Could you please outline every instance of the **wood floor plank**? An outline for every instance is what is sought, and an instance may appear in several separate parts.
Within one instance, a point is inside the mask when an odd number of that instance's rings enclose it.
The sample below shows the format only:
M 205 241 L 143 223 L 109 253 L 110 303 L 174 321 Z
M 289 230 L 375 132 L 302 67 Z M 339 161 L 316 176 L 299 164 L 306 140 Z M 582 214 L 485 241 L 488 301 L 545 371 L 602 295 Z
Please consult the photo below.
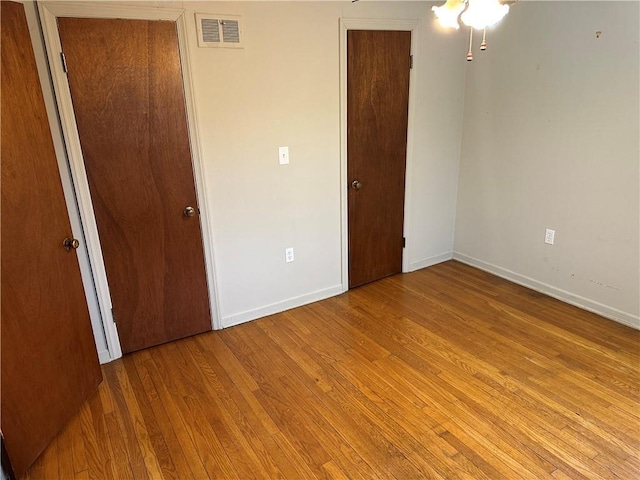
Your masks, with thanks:
M 195 479 L 206 478 L 207 474 L 193 441 L 189 433 L 179 407 L 180 399 L 175 399 L 168 393 L 166 383 L 156 368 L 153 357 L 148 358 L 138 357 L 136 361 L 136 367 L 144 381 L 146 389 L 154 388 L 157 396 L 153 398 L 152 404 L 161 425 L 166 439 L 171 452 L 176 452 L 176 465 L 179 475 L 188 479 L 190 475 Z M 184 473 L 186 463 L 189 473 Z
M 269 337 L 260 338 L 260 333 L 256 332 L 252 341 L 256 341 L 265 349 L 272 360 L 277 359 L 282 362 L 288 362 L 290 371 L 285 377 L 279 376 L 273 379 L 270 385 L 261 387 L 263 392 L 267 394 L 264 398 L 259 391 L 261 400 L 273 413 L 275 418 L 283 418 L 282 412 L 278 407 L 283 404 L 288 407 L 286 411 L 287 416 L 292 415 L 298 420 L 293 425 L 305 425 L 305 430 L 294 435 L 295 439 L 316 437 L 320 445 L 314 443 L 302 445 L 302 451 L 306 452 L 309 448 L 322 449 L 326 454 L 330 453 L 336 464 L 357 472 L 364 467 L 362 460 L 349 446 L 344 445 L 324 419 L 313 409 L 298 409 L 296 398 L 312 396 L 314 388 L 318 387 L 315 371 L 310 377 L 299 365 L 298 361 L 287 356 L 286 351 L 275 347 L 278 344 L 269 345 Z M 315 476 L 321 476 L 324 472 L 318 462 L 308 461 L 309 464 L 315 472 Z M 273 389 L 272 386 L 285 382 L 282 389 Z M 352 461 L 359 465 L 357 470 L 352 468 Z M 297 377 L 301 381 L 292 383 L 293 376 Z M 325 390 L 319 388 L 316 394 L 322 394 Z M 353 477 L 358 478 L 358 472 Z M 308 429 L 311 435 L 307 434 Z
M 85 404 L 81 410 L 81 424 L 84 441 L 86 447 L 88 472 L 90 479 L 113 479 L 113 473 L 111 469 L 111 461 L 105 454 L 105 450 L 103 446 L 106 442 L 106 430 L 104 427 L 104 417 L 100 414 L 96 414 L 94 423 L 93 411 L 101 412 L 100 396 L 96 393 Z
M 220 364 L 224 367 L 232 381 L 237 385 L 239 389 L 247 391 L 256 391 L 259 387 L 251 376 L 243 367 L 234 354 L 227 346 L 223 340 L 214 332 L 202 334 L 198 336 L 198 340 L 201 346 L 215 356 Z
M 367 425 L 382 433 L 377 450 L 383 450 L 385 440 L 396 446 L 399 458 L 407 457 L 407 465 L 411 470 L 394 470 L 395 475 L 401 478 L 413 475 L 429 478 L 450 478 L 453 474 L 453 466 L 447 457 L 458 453 L 449 451 L 444 444 L 429 428 L 432 419 L 423 411 L 398 405 L 389 400 L 384 401 L 371 389 L 372 385 L 358 382 L 354 385 L 352 378 L 345 377 L 344 389 L 351 396 L 358 399 L 356 405 L 359 414 Z M 336 393 L 332 393 L 333 401 L 337 404 L 336 394 L 340 394 L 344 391 L 338 387 Z M 370 431 L 365 430 L 361 441 L 366 441 L 367 437 L 371 435 Z M 383 424 L 379 421 L 386 416 L 389 418 Z M 378 413 L 383 411 L 384 415 Z
M 324 475 L 317 477 L 312 471 L 300 453 L 299 449 L 295 448 L 284 433 L 279 432 L 272 437 L 275 443 L 285 454 L 289 459 L 296 470 L 295 476 L 289 478 L 302 478 L 311 480 L 324 477 Z
M 190 383 L 181 374 L 188 365 L 184 360 L 180 351 L 175 345 L 170 345 L 173 347 L 167 355 L 162 355 L 155 358 L 155 364 L 162 379 L 180 411 L 181 416 L 198 453 L 209 478 L 240 478 L 241 467 L 235 468 L 227 450 L 222 445 L 226 434 L 220 426 L 219 420 L 214 418 L 212 423 L 209 419 L 206 407 L 209 402 L 204 393 L 204 389 L 198 384 Z M 191 382 L 197 382 L 197 376 L 190 374 Z M 175 364 L 179 366 L 177 370 L 173 370 Z M 204 407 L 201 398 L 205 401 Z
M 262 401 L 270 402 L 272 407 L 277 409 L 281 405 L 288 406 L 317 440 L 321 449 L 335 462 L 337 466 L 347 470 L 353 472 L 353 478 L 372 478 L 373 472 L 370 468 L 350 445 L 344 441 L 330 424 L 324 416 L 319 414 L 317 406 L 320 400 L 317 396 L 327 392 L 317 382 L 317 373 L 326 378 L 325 372 L 314 371 L 310 376 L 303 368 L 297 368 L 299 363 L 296 359 L 290 359 L 294 361 L 290 367 L 291 372 L 287 376 L 274 379 L 275 382 L 279 382 L 287 386 L 281 390 L 286 394 L 279 397 L 277 403 L 271 393 L 271 398 L 266 398 Z M 300 408 L 296 401 L 296 395 L 291 395 L 292 392 L 298 392 L 298 395 L 307 395 L 310 399 L 310 408 Z M 269 351 L 270 356 L 278 356 L 286 360 L 287 356 L 285 350 L 278 350 L 274 344 Z M 309 463 L 315 470 L 317 476 L 321 476 L 325 470 L 321 469 L 322 465 L 316 462 Z M 266 339 L 259 339 L 261 346 L 265 343 Z M 296 376 L 299 381 L 293 381 Z M 316 369 L 320 367 L 316 363 Z M 270 390 L 262 389 L 266 392 Z M 315 398 L 313 397 L 315 389 Z
M 24 479 L 249 479 L 457 479 L 640 479 L 640 332 L 452 260 L 414 273 L 390 277 L 332 298 L 221 331 L 211 332 L 135 353 L 103 366 L 105 382 L 29 471 Z
M 64 479 L 67 478 L 73 478 L 74 474 L 73 465 L 73 456 L 72 451 L 71 438 L 68 432 L 68 429 L 64 429 L 62 433 L 57 438 L 58 462 L 58 478 Z
M 248 371 L 256 371 L 258 365 L 270 364 L 268 371 L 264 371 L 255 378 L 259 388 L 254 394 L 262 406 L 280 427 L 284 431 L 288 432 L 291 442 L 298 447 L 300 453 L 315 476 L 321 476 L 324 472 L 320 466 L 330 460 L 330 456 L 318 442 L 316 433 L 311 430 L 313 423 L 308 421 L 302 412 L 297 409 L 297 405 L 287 401 L 292 389 L 298 392 L 297 398 L 308 398 L 310 394 L 301 385 L 290 383 L 288 389 L 278 388 L 289 373 L 282 363 L 281 359 L 267 354 L 265 344 L 258 347 L 253 346 L 258 331 L 252 329 L 251 335 L 245 338 L 245 345 L 251 346 L 251 353 L 242 355 L 239 359 Z M 232 345 L 237 340 L 235 332 L 231 332 L 223 338 Z
M 264 429 L 265 435 L 273 435 L 279 432 L 279 428 L 268 414 L 262 407 L 253 394 L 259 388 L 237 359 L 232 353 L 234 361 L 230 362 L 229 351 L 224 342 L 212 349 L 208 340 L 211 336 L 199 336 L 197 339 L 198 345 L 210 366 L 215 372 L 220 382 L 224 383 L 227 395 L 222 399 L 226 402 L 234 402 L 253 418 L 255 423 L 260 423 L 262 428 L 257 431 Z M 217 356 L 220 351 L 224 352 L 221 356 Z M 243 372 L 238 376 L 239 370 Z
M 188 412 L 182 412 L 187 418 L 189 429 L 192 433 L 200 456 L 210 478 L 242 478 L 242 472 L 246 471 L 246 465 L 242 461 L 237 467 L 229 456 L 229 451 L 225 449 L 225 443 L 217 437 L 219 432 L 215 430 L 215 426 L 206 420 L 206 411 L 200 402 L 199 399 L 193 396 L 188 395 L 183 398 Z
M 327 411 L 318 406 L 323 400 L 324 394 L 334 389 L 335 380 L 332 375 L 332 368 L 316 355 L 317 360 L 312 360 L 315 356 L 313 351 L 300 348 L 301 342 L 297 335 L 302 333 L 291 329 L 279 328 L 267 328 L 261 327 L 267 335 L 274 340 L 291 359 L 295 364 L 305 363 L 295 374 L 306 376 L 306 383 L 311 386 L 315 383 L 317 388 L 316 395 L 317 400 L 313 402 L 313 412 L 305 418 L 310 422 L 314 422 L 321 433 L 318 437 L 320 444 L 333 458 L 332 464 L 339 469 L 350 472 L 351 478 L 371 479 L 377 477 L 376 473 L 355 449 L 340 435 L 339 431 L 331 426 L 328 417 Z M 313 365 L 306 365 L 306 361 L 300 361 L 300 354 Z M 323 468 L 328 471 L 324 463 Z
M 332 461 L 322 464 L 322 468 L 328 473 L 329 478 L 333 479 L 346 480 L 350 477 L 344 472 Z
M 71 443 L 74 473 L 76 475 L 87 470 L 87 464 L 84 440 L 83 438 L 80 415 L 76 415 L 70 422 L 67 427 L 69 430 L 69 434 L 71 438 Z
M 143 439 L 138 439 L 136 430 L 134 426 L 129 413 L 129 409 L 138 409 L 134 398 L 130 389 L 130 383 L 123 381 L 127 378 L 122 360 L 106 365 L 103 369 L 104 376 L 109 385 L 112 390 L 114 399 L 117 407 L 114 416 L 118 425 L 118 429 L 122 434 L 127 458 L 133 477 L 137 479 L 150 479 L 150 473 L 147 469 L 140 443 Z
M 239 385 L 233 382 L 216 357 L 212 355 L 206 356 L 210 351 L 203 346 L 202 342 L 198 340 L 197 345 L 212 371 L 209 376 L 215 375 L 214 387 L 218 393 L 222 408 L 228 411 L 240 423 L 244 432 L 252 431 L 254 437 L 247 435 L 252 444 L 257 450 L 261 462 L 268 472 L 270 477 L 289 476 L 295 476 L 300 473 L 291 463 L 288 456 L 281 449 L 274 440 L 273 436 L 277 434 L 280 430 L 271 417 L 257 399 L 254 394 L 258 388 L 246 392 L 246 385 Z M 239 362 L 235 365 L 241 368 L 242 364 Z
M 155 388 L 147 378 L 145 378 L 146 382 L 141 379 L 135 364 L 135 360 L 136 354 L 125 357 L 123 361 L 128 379 L 131 385 L 138 407 L 139 412 L 138 425 L 142 419 L 145 435 L 148 435 L 149 443 L 147 448 L 151 448 L 163 478 L 172 479 L 179 479 L 180 475 L 176 467 L 176 463 L 183 463 L 181 447 L 172 449 L 172 454 L 169 454 L 169 449 L 166 442 L 164 433 L 161 428 L 159 418 L 152 406 L 152 402 L 158 395 Z
M 116 370 L 116 374 L 120 383 L 122 394 L 127 404 L 127 419 L 132 428 L 139 446 L 146 471 L 152 479 L 163 477 L 161 462 L 164 463 L 163 455 L 158 456 L 154 447 L 154 442 L 157 438 L 155 426 L 150 430 L 145 421 L 138 398 L 142 398 L 144 394 L 140 389 L 139 380 L 130 374 L 134 369 L 126 368 L 132 357 L 125 357 L 121 366 Z M 142 408 L 146 408 L 143 403 Z
M 554 471 L 557 467 L 556 458 L 540 445 L 531 442 L 528 436 L 524 435 L 520 429 L 514 427 L 510 421 L 505 421 L 505 413 L 510 411 L 496 411 L 483 404 L 476 404 L 468 398 L 462 397 L 456 402 L 439 404 L 436 399 L 428 411 L 438 410 L 442 416 L 446 415 L 448 419 L 442 425 L 447 425 L 451 422 L 471 432 L 477 431 L 477 435 L 480 435 L 498 448 L 504 456 L 508 456 L 513 451 L 512 460 L 518 463 L 519 467 L 530 472 L 532 477 L 539 478 L 547 478 L 549 473 Z M 439 427 L 440 431 L 444 427 Z
M 239 449 L 241 457 L 247 460 L 250 472 L 260 477 L 281 477 L 281 472 L 265 448 L 256 432 L 262 425 L 256 421 L 250 409 L 242 407 L 242 397 L 238 395 L 235 386 L 231 382 L 224 383 L 220 378 L 212 365 L 213 360 L 205 358 L 195 339 L 191 338 L 180 344 L 184 355 L 188 355 L 195 362 L 201 375 L 202 382 L 206 389 L 207 397 L 213 399 L 217 408 L 214 415 L 222 419 L 224 426 Z
M 125 435 L 121 428 L 121 425 L 117 417 L 116 410 L 105 414 L 104 417 L 107 430 L 108 444 L 109 453 L 115 469 L 115 477 L 119 480 L 126 480 L 134 478 L 130 462 L 125 439 Z
M 92 425 L 95 433 L 96 443 L 96 459 L 101 463 L 95 468 L 89 468 L 90 477 L 95 470 L 97 478 L 97 473 L 101 469 L 104 473 L 103 478 L 116 480 L 120 479 L 118 468 L 114 459 L 116 456 L 112 450 L 106 418 L 103 408 L 101 396 L 96 395 L 90 403 Z

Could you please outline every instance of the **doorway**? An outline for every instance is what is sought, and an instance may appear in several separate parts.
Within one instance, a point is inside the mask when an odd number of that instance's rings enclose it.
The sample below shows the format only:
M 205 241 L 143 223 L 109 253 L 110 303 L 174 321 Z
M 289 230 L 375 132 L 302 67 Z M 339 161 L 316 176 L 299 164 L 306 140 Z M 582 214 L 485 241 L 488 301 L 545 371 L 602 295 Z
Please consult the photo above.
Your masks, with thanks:
M 346 155 L 348 255 L 348 286 L 352 288 L 401 272 L 403 263 L 405 190 L 410 74 L 412 64 L 411 43 L 413 33 L 409 30 L 361 30 L 353 28 L 346 31 Z
M 184 49 L 186 22 L 182 10 L 136 7 L 124 9 L 110 5 L 41 4 L 39 8 L 73 178 L 90 255 L 101 311 L 112 359 L 118 358 L 120 345 L 127 352 L 209 330 L 218 324 L 213 269 L 213 257 L 208 226 L 197 128 L 193 119 L 194 104 L 189 73 L 189 60 Z M 149 68 L 141 85 L 126 84 L 139 74 L 139 68 L 129 69 L 132 64 Z M 101 129 L 120 138 L 114 150 L 105 135 L 93 134 Z M 140 44 L 149 56 L 144 58 L 126 48 Z M 98 79 L 90 80 L 96 69 L 85 68 L 83 62 L 103 69 Z M 102 114 L 108 110 L 125 116 L 120 121 Z M 118 44 L 118 38 L 107 36 L 120 28 L 127 30 L 114 36 L 124 40 L 125 46 Z M 172 105 L 171 114 L 162 114 L 162 106 Z M 173 76 L 171 81 L 163 77 L 168 70 Z M 81 91 L 89 83 L 93 92 Z M 65 62 L 56 55 L 64 51 Z M 162 47 L 162 42 L 170 42 L 169 48 Z M 90 33 L 95 30 L 103 32 L 97 36 Z M 103 150 L 108 158 L 98 158 Z M 74 36 L 83 39 L 74 43 Z

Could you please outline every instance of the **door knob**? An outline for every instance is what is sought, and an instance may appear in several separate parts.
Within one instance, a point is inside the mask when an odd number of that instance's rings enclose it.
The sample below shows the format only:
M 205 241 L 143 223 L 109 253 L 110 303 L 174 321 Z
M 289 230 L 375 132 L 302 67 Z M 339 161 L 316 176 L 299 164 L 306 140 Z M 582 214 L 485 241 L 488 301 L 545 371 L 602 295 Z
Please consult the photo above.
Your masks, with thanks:
M 68 252 L 72 249 L 76 250 L 79 246 L 79 242 L 77 239 L 73 239 L 66 237 L 63 241 L 63 246 Z
M 359 190 L 361 188 L 361 184 L 358 180 L 354 180 L 351 184 L 351 185 L 355 190 Z
M 195 214 L 195 210 L 192 206 L 188 206 L 184 209 L 183 213 L 185 217 L 193 217 Z

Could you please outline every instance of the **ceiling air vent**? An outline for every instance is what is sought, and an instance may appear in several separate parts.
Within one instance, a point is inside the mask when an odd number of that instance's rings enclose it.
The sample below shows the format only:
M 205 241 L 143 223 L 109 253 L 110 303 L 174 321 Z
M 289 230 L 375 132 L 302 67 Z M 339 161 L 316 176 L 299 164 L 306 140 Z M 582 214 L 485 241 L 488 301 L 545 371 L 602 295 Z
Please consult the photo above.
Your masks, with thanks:
M 195 14 L 196 19 L 199 47 L 243 48 L 242 37 L 241 16 L 206 14 Z

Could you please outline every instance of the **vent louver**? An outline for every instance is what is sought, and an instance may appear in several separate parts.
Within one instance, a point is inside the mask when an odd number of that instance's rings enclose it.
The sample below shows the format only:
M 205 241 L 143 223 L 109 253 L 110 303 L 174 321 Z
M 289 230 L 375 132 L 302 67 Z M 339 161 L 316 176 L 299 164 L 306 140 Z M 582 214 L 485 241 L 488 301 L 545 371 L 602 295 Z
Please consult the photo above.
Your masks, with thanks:
M 201 14 L 195 14 L 198 36 L 198 43 L 199 47 L 243 48 L 242 39 L 241 17 L 229 15 Z
M 218 43 L 221 41 L 220 36 L 219 22 L 217 19 L 201 18 L 202 38 L 203 42 L 208 43 L 215 42 L 213 43 Z
M 224 41 L 228 43 L 240 43 L 239 26 L 239 22 L 232 20 L 222 20 L 221 22 Z

